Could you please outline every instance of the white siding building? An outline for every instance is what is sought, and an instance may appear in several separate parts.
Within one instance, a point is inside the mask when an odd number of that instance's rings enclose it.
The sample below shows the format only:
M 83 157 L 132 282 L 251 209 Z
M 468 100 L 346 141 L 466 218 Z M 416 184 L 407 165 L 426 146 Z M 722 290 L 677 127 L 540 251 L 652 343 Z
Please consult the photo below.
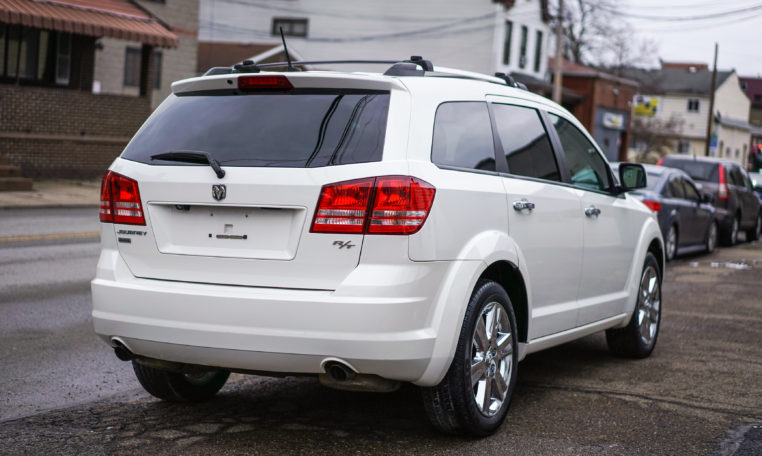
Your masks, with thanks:
M 289 47 L 308 60 L 367 59 L 406 59 L 413 55 L 420 55 L 438 65 L 490 74 L 498 71 L 508 73 L 517 72 L 540 79 L 545 79 L 549 30 L 546 0 L 437 0 L 388 0 L 384 1 L 364 0 L 347 1 L 329 0 L 201 0 L 199 16 L 199 41 L 204 42 L 280 45 L 279 27 L 283 27 Z M 227 62 L 213 62 L 209 65 L 233 65 L 237 61 Z

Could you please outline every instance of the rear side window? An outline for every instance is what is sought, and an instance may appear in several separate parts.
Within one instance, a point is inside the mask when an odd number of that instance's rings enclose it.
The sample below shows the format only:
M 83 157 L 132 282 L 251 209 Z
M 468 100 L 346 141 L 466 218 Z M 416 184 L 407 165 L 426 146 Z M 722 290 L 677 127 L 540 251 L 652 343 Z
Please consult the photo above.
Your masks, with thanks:
M 561 181 L 559 169 L 548 136 L 542 123 L 539 114 L 535 109 L 517 106 L 501 104 L 492 104 L 498 134 L 506 157 L 509 173 L 516 175 L 556 181 Z
M 607 191 L 611 187 L 608 168 L 607 164 L 587 137 L 568 121 L 554 114 L 549 114 L 561 142 L 571 175 L 572 183 L 578 186 L 595 190 Z
M 495 164 L 495 152 L 488 110 L 485 102 L 447 102 L 441 104 L 437 109 L 435 118 L 432 148 L 432 162 L 438 165 L 451 166 L 460 168 L 493 171 L 496 169 Z
M 699 193 L 692 183 L 685 180 L 682 180 L 685 189 L 685 193 L 686 199 L 694 201 L 700 201 L 701 199 Z
M 667 186 L 667 196 L 674 198 L 678 198 L 683 199 L 685 198 L 685 191 L 681 179 L 677 177 L 672 177 Z
M 152 155 L 176 151 L 195 151 L 208 152 L 224 166 L 307 168 L 379 161 L 382 157 L 390 96 L 388 92 L 346 93 L 324 93 L 294 92 L 290 93 L 263 93 L 240 95 L 171 95 L 149 118 L 123 152 L 122 158 L 149 164 L 183 165 L 188 163 L 150 159 Z

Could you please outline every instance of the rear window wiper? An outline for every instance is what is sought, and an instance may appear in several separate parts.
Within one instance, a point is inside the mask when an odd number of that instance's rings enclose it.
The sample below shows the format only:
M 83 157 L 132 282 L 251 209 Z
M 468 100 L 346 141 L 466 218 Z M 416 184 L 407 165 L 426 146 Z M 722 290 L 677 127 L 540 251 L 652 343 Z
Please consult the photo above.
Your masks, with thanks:
M 183 162 L 196 163 L 208 163 L 216 173 L 217 177 L 221 179 L 225 176 L 225 172 L 221 167 L 220 163 L 208 152 L 187 150 L 177 150 L 164 153 L 152 155 L 150 160 L 159 160 Z

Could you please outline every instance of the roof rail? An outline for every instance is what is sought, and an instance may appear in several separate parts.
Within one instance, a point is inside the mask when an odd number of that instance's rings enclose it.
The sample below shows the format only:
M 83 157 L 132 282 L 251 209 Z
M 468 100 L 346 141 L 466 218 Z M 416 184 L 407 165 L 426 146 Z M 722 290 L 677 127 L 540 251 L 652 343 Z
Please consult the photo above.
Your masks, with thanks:
M 294 66 L 352 64 L 378 64 L 393 65 L 382 74 L 393 76 L 424 76 L 426 72 L 433 73 L 432 76 L 451 76 L 507 85 L 511 87 L 527 90 L 525 85 L 517 82 L 510 76 L 503 73 L 497 73 L 493 76 L 480 73 L 445 67 L 435 66 L 429 60 L 425 60 L 420 56 L 412 56 L 407 60 L 334 60 L 312 61 L 307 60 L 299 61 L 266 63 L 258 64 L 251 60 L 246 60 L 231 67 L 214 67 L 208 70 L 204 75 L 211 75 L 237 73 L 257 73 L 264 69 Z

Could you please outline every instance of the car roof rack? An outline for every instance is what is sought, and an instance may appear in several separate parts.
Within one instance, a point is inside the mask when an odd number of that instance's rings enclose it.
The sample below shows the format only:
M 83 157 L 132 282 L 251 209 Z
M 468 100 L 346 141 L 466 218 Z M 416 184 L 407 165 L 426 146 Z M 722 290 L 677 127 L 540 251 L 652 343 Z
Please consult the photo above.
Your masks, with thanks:
M 497 73 L 493 76 L 480 73 L 444 67 L 434 66 L 431 61 L 424 59 L 420 56 L 412 56 L 408 60 L 360 60 L 356 59 L 348 60 L 307 60 L 287 62 L 257 63 L 252 60 L 246 60 L 231 67 L 212 67 L 203 76 L 238 73 L 258 73 L 266 69 L 283 67 L 290 68 L 294 66 L 321 65 L 354 64 L 380 64 L 391 65 L 383 74 L 389 76 L 424 76 L 428 72 L 433 77 L 457 77 L 507 85 L 511 87 L 527 90 L 525 85 L 517 82 L 510 76 L 503 73 Z M 292 69 L 288 71 L 300 71 Z

